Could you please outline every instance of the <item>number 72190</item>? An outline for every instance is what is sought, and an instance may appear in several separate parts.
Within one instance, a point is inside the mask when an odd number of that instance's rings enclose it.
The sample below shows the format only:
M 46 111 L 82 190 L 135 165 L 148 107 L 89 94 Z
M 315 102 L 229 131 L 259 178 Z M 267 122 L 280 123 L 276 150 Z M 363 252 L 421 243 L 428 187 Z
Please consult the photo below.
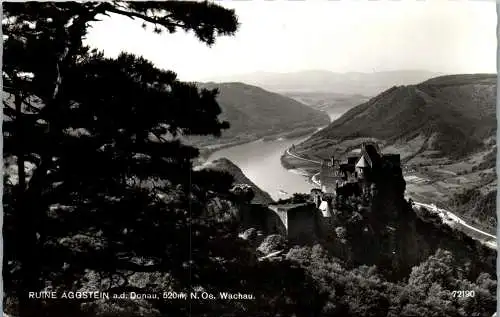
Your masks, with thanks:
M 475 296 L 475 291 L 473 290 L 455 290 L 450 292 L 453 298 L 467 298 L 471 297 L 471 298 Z

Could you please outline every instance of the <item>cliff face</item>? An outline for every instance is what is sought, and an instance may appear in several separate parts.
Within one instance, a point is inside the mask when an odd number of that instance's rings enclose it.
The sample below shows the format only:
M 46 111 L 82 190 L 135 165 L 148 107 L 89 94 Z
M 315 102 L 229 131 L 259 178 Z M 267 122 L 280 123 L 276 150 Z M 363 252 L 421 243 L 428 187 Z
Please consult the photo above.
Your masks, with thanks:
M 451 251 L 462 265 L 468 268 L 467 273 L 474 279 L 481 272 L 495 274 L 496 256 L 496 251 L 490 249 L 459 231 L 453 229 L 442 223 L 420 218 L 404 198 L 405 183 L 400 170 L 383 168 L 384 177 L 379 177 L 376 183 L 377 188 L 368 207 L 347 208 L 343 206 L 332 218 L 319 219 L 323 222 L 322 243 L 335 256 L 341 258 L 351 265 L 376 265 L 389 279 L 400 280 L 409 274 L 413 266 L 417 265 L 436 252 L 439 248 Z

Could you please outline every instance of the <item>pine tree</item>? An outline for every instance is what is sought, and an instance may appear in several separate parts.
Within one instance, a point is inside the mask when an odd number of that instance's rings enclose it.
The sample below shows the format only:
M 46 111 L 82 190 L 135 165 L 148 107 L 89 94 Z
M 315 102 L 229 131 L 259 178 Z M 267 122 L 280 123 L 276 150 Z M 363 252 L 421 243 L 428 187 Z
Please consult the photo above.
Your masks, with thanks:
M 18 298 L 19 316 L 72 316 L 121 315 L 111 310 L 120 309 L 126 316 L 141 316 L 162 314 L 199 316 L 222 315 L 235 312 L 308 315 L 307 307 L 314 299 L 314 288 L 304 271 L 286 264 L 259 263 L 245 241 L 238 240 L 234 222 L 215 219 L 206 215 L 206 207 L 214 195 L 228 198 L 233 179 L 228 174 L 211 171 L 192 172 L 192 161 L 198 154 L 198 150 L 179 141 L 179 135 L 219 135 L 229 124 L 219 120 L 220 108 L 216 101 L 217 91 L 200 90 L 193 84 L 178 81 L 175 73 L 159 69 L 144 58 L 125 53 L 115 58 L 105 58 L 101 52 L 83 46 L 82 41 L 91 23 L 103 15 L 117 14 L 144 21 L 144 26 L 158 32 L 192 31 L 203 42 L 211 46 L 219 35 L 233 35 L 238 25 L 234 12 L 208 2 L 176 1 L 154 2 L 114 2 L 8 3 L 4 5 L 4 136 L 4 161 L 14 166 L 6 179 L 4 195 L 5 224 L 4 279 L 8 298 Z M 255 294 L 256 300 L 248 303 L 212 301 L 197 302 L 177 300 L 133 301 L 126 304 L 114 301 L 66 300 L 35 301 L 27 299 L 28 291 L 51 290 L 55 291 L 93 289 L 112 293 L 182 291 L 204 290 L 215 294 L 219 291 L 246 291 Z
M 4 6 L 6 20 L 3 26 L 5 35 L 4 72 L 5 91 L 14 97 L 14 105 L 7 99 L 3 101 L 6 117 L 4 158 L 14 158 L 19 172 L 17 182 L 7 188 L 5 200 L 7 204 L 5 251 L 7 267 L 21 267 L 5 280 L 20 282 L 9 290 L 17 291 L 21 316 L 41 315 L 40 307 L 26 299 L 27 291 L 42 290 L 44 281 L 50 281 L 53 288 L 76 289 L 75 283 L 88 269 L 115 275 L 118 270 L 145 271 L 179 271 L 179 281 L 190 277 L 190 259 L 189 230 L 198 230 L 193 220 L 202 211 L 203 201 L 189 198 L 198 192 L 192 187 L 191 160 L 198 154 L 197 150 L 174 139 L 178 134 L 218 135 L 228 124 L 217 119 L 220 109 L 215 99 L 217 92 L 204 90 L 200 92 L 195 85 L 179 82 L 174 73 L 158 69 L 141 57 L 123 54 L 116 59 L 104 58 L 102 54 L 82 46 L 82 39 L 91 23 L 101 14 L 115 13 L 143 20 L 154 27 L 156 31 L 165 30 L 172 33 L 179 29 L 192 30 L 201 41 L 212 45 L 216 35 L 233 34 L 238 26 L 233 12 L 208 3 L 181 2 L 143 3 L 69 3 L 9 3 Z M 74 239 L 83 235 L 89 237 L 92 247 L 80 253 Z M 158 256 L 154 266 L 134 264 L 138 258 L 150 258 Z M 159 199 L 160 195 L 178 198 L 172 202 Z M 188 263 L 188 269 L 182 269 L 182 261 Z M 27 163 L 33 167 L 26 176 Z M 183 215 L 188 209 L 191 215 Z

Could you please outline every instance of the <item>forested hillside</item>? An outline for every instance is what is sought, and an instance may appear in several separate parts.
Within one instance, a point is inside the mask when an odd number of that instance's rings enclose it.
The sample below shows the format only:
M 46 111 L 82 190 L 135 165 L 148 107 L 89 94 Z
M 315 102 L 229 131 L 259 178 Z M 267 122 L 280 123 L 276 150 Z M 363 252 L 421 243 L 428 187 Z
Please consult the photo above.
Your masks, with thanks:
M 327 113 L 322 111 L 313 109 L 291 98 L 253 86 L 242 83 L 199 83 L 198 87 L 211 90 L 218 89 L 217 101 L 222 111 L 220 118 L 230 123 L 229 129 L 223 131 L 220 138 L 198 137 L 188 138 L 198 146 L 238 143 L 256 140 L 263 137 L 273 136 L 277 137 L 300 133 L 304 135 L 312 133 L 319 127 L 327 125 L 330 121 Z

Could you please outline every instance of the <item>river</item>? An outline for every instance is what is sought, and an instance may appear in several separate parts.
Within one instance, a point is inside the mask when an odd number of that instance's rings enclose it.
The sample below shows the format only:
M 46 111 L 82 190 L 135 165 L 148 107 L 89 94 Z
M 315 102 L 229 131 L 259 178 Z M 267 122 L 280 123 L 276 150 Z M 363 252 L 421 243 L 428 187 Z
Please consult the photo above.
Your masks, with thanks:
M 273 199 L 287 198 L 296 192 L 304 193 L 308 193 L 312 187 L 305 174 L 301 174 L 299 170 L 287 170 L 281 164 L 280 158 L 286 149 L 307 139 L 309 137 L 303 137 L 292 139 L 281 139 L 266 141 L 260 140 L 228 148 L 223 149 L 213 153 L 208 159 L 209 161 L 224 157 L 228 159 L 238 166 L 248 178 L 263 190 L 269 193 Z
M 222 149 L 213 153 L 208 157 L 208 161 L 224 157 L 228 159 L 238 166 L 248 178 L 263 190 L 269 193 L 274 200 L 290 197 L 294 193 L 309 193 L 313 186 L 309 181 L 307 175 L 299 170 L 287 170 L 281 164 L 280 158 L 284 152 L 294 144 L 297 144 L 307 139 L 309 136 L 290 139 L 281 139 L 266 141 L 260 140 L 228 148 Z M 332 121 L 339 117 L 342 114 L 329 114 Z

